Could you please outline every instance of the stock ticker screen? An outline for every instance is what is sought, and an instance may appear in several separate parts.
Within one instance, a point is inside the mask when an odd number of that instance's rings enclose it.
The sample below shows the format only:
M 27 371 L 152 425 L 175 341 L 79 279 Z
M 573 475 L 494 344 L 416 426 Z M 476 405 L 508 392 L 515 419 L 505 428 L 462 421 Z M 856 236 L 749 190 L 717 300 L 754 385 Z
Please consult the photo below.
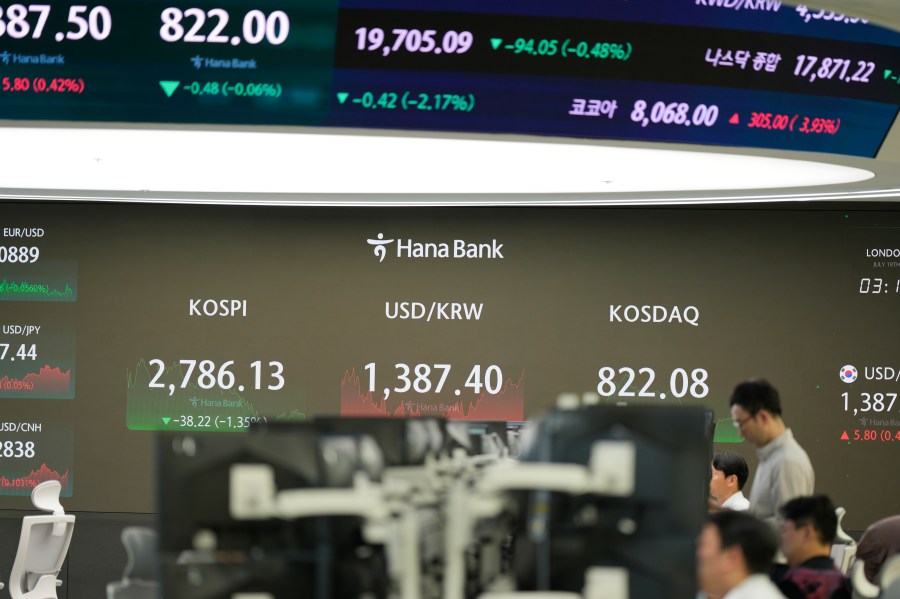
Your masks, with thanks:
M 894 120 L 900 103 L 900 35 L 855 17 L 774 0 L 615 0 L 603 2 L 525 0 L 517 2 L 474 0 L 231 0 L 185 3 L 113 0 L 84 5 L 62 2 L 0 5 L 0 118 L 9 120 L 344 127 L 529 134 L 739 146 L 829 152 L 873 158 Z
M 7 202 L 0 205 L 0 507 L 23 506 L 32 486 L 50 477 L 63 480 L 67 510 L 153 511 L 153 431 L 204 431 L 240 435 L 255 421 L 296 421 L 319 415 L 399 417 L 436 416 L 452 419 L 523 421 L 550 409 L 562 392 L 588 394 L 601 403 L 702 406 L 716 411 L 716 448 L 739 451 L 755 465 L 755 451 L 738 436 L 727 407 L 734 385 L 751 377 L 767 377 L 781 392 L 786 421 L 813 459 L 819 489 L 847 508 L 845 526 L 852 530 L 900 510 L 893 467 L 900 449 L 900 212 L 871 206 L 796 208 L 428 208 L 407 209 L 152 205 Z

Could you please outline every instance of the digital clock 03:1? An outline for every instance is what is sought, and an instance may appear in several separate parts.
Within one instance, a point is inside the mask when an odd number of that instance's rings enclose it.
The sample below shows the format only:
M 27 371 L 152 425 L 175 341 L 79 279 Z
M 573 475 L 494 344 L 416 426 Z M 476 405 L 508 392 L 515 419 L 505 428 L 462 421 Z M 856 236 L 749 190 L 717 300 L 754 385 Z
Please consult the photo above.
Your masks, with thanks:
M 860 279 L 859 294 L 879 294 L 900 293 L 900 277 L 893 281 L 882 278 L 865 277 Z

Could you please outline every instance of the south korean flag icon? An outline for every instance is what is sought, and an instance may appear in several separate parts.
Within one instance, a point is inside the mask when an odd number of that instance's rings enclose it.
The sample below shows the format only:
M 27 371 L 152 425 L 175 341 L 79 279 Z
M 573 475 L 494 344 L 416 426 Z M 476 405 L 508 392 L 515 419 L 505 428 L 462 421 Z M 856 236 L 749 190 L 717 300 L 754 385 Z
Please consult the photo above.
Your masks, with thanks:
M 852 383 L 857 380 L 858 374 L 856 367 L 850 365 L 846 365 L 841 367 L 839 375 L 841 380 L 845 383 Z

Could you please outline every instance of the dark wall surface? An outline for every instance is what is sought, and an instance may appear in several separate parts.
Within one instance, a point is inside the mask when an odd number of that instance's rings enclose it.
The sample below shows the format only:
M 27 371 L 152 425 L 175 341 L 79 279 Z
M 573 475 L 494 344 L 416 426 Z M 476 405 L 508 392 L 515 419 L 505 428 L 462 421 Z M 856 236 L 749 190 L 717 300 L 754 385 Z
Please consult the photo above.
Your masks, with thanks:
M 155 513 L 154 431 L 205 431 L 238 436 L 256 419 L 293 420 L 324 415 L 443 416 L 462 419 L 520 421 L 540 415 L 564 392 L 595 394 L 602 403 L 700 406 L 715 412 L 717 448 L 738 451 L 756 468 L 755 449 L 737 435 L 727 404 L 737 382 L 764 377 L 780 390 L 785 420 L 816 469 L 816 488 L 847 509 L 846 527 L 855 530 L 900 511 L 900 482 L 888 472 L 900 444 L 900 317 L 900 211 L 892 203 L 668 208 L 331 208 L 3 202 L 0 229 L 6 260 L 0 267 L 0 444 L 0 509 L 28 510 L 30 487 L 47 477 L 63 479 L 63 504 L 69 511 L 107 513 Z

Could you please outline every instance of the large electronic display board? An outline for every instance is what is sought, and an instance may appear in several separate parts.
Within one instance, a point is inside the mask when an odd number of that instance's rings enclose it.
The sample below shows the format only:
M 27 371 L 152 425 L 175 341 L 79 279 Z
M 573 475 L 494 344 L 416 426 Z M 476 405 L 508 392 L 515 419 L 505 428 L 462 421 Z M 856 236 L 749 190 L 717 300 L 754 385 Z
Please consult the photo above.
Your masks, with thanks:
M 578 0 L 505 2 L 478 0 L 233 0 L 188 2 L 113 0 L 84 4 L 48 0 L 47 4 L 0 4 L 0 118 L 16 120 L 351 127 L 534 134 L 757 147 L 875 156 L 897 114 L 900 97 L 900 35 L 852 16 L 774 0 Z
M 716 442 L 755 459 L 753 449 L 741 442 L 728 414 L 728 397 L 737 382 L 765 376 L 781 391 L 787 423 L 812 457 L 819 489 L 847 508 L 846 527 L 859 530 L 873 520 L 900 511 L 900 495 L 892 467 L 900 450 L 900 212 L 891 206 L 660 208 L 330 208 L 5 202 L 0 207 L 0 507 L 20 506 L 35 482 L 53 476 L 65 479 L 68 510 L 153 511 L 152 431 L 218 431 L 224 435 L 242 434 L 254 420 L 297 420 L 316 415 L 437 416 L 458 419 L 519 421 L 543 413 L 562 392 L 589 393 L 599 402 L 679 404 L 712 408 L 717 417 Z

